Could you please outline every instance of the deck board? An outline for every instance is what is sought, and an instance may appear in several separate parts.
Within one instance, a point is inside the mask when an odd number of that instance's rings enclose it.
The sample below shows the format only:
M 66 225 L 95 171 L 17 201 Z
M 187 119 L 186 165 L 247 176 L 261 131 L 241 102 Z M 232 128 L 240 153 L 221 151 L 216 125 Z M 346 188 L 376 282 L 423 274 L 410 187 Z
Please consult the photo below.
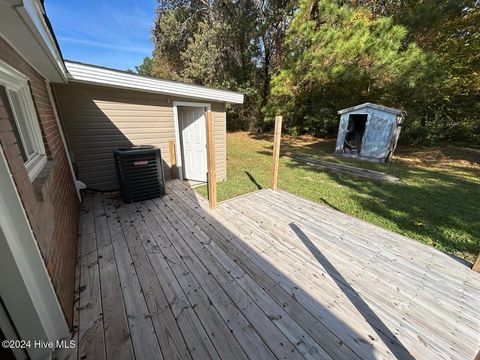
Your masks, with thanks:
M 130 335 L 134 351 L 134 357 L 138 359 L 143 359 L 162 360 L 163 358 L 159 343 L 155 334 L 155 331 L 142 290 L 133 260 L 129 251 L 123 230 L 116 212 L 116 204 L 111 197 L 105 196 L 105 205 L 110 233 L 122 290 L 124 304 L 128 321 Z
M 102 297 L 100 283 L 97 246 L 95 226 L 94 205 L 94 198 L 88 198 L 83 209 L 83 213 L 81 235 L 81 241 L 82 247 L 79 251 L 81 256 L 80 261 L 81 274 L 80 278 L 79 289 L 80 296 L 79 303 L 79 332 L 78 355 L 79 359 L 86 358 L 90 358 L 101 359 L 106 358 L 106 354 L 104 334 L 104 325 L 102 313 Z
M 209 240 L 198 235 L 199 230 L 194 227 L 187 228 L 187 216 L 173 206 L 165 205 L 170 209 L 166 216 L 173 219 L 174 213 L 181 221 L 176 223 L 177 229 L 182 235 L 186 245 L 191 249 L 185 248 L 192 257 L 194 253 L 210 275 L 217 280 L 218 284 L 232 301 L 248 322 L 256 331 L 264 343 L 268 346 L 269 350 L 265 355 L 271 357 L 273 352 L 278 358 L 284 358 L 301 359 L 298 355 L 298 349 L 294 346 L 293 342 L 297 342 L 301 339 L 291 337 L 290 339 L 280 330 L 265 311 L 266 307 L 262 305 L 258 299 L 253 299 L 250 294 L 238 286 L 228 267 L 226 270 L 208 250 L 205 245 Z M 164 200 L 156 199 L 161 204 L 165 204 Z M 261 355 L 256 348 L 254 354 Z M 309 353 L 304 353 L 305 357 Z
M 377 256 L 374 266 L 382 265 L 386 271 L 381 275 L 383 280 L 388 279 L 392 281 L 385 284 L 391 286 L 393 291 L 398 287 L 395 285 L 402 285 L 403 288 L 408 288 L 413 292 L 418 292 L 412 284 L 397 276 L 391 276 L 390 274 L 396 271 L 396 266 L 392 266 L 390 261 L 383 263 Z M 423 299 L 430 301 L 438 307 L 444 306 L 444 310 L 449 311 L 455 310 L 447 303 L 440 302 L 439 299 L 431 296 L 432 294 L 424 292 L 416 294 Z M 333 249 L 335 255 L 342 254 L 344 259 L 339 258 L 339 261 L 344 260 L 349 256 L 348 251 L 344 251 L 345 247 L 352 244 L 353 239 L 347 238 L 344 234 L 344 238 L 347 242 L 343 241 L 340 243 L 345 246 L 338 246 Z M 311 235 L 313 241 L 323 241 L 324 239 L 318 237 L 321 231 L 316 224 L 309 224 L 313 230 L 304 230 Z M 370 281 L 379 281 L 379 274 L 375 274 L 367 271 L 363 276 L 359 278 L 359 281 L 365 280 Z M 400 300 L 401 298 L 412 294 L 394 292 L 385 294 L 391 297 L 393 293 L 395 300 Z M 365 258 L 369 255 L 362 251 L 360 244 L 356 249 L 358 254 Z M 284 214 L 291 219 L 292 218 L 286 209 L 282 209 L 283 213 L 278 213 L 277 216 L 281 218 Z M 291 245 L 295 249 L 302 248 L 296 242 Z M 447 316 L 453 316 L 454 313 L 445 312 Z M 263 218 L 264 224 L 268 222 L 268 219 Z M 273 224 L 273 226 L 282 227 L 278 224 Z M 324 242 L 324 247 L 329 245 Z M 406 269 L 401 269 L 404 274 Z M 350 272 L 356 269 L 348 269 Z M 335 236 L 329 232 L 328 235 Z M 289 237 L 287 240 L 295 238 Z M 355 261 L 355 259 L 350 259 L 350 261 Z M 284 231 L 289 229 L 287 227 Z M 385 251 L 381 250 L 383 254 Z M 407 298 L 411 300 L 410 296 Z M 430 284 L 432 281 L 430 278 Z
M 247 273 L 242 269 L 232 257 L 228 256 L 226 252 L 214 241 L 209 241 L 209 236 L 171 200 L 167 198 L 163 201 L 177 214 L 182 214 L 182 221 L 188 226 L 195 229 L 196 234 L 203 245 L 210 253 L 226 270 L 233 278 L 238 286 L 251 298 L 252 298 L 267 315 L 269 319 L 273 319 L 278 328 L 281 329 L 291 342 L 297 344 L 302 354 L 306 357 L 312 356 L 316 358 L 320 357 L 329 358 L 329 355 L 318 346 L 312 336 L 297 324 L 283 307 L 275 302 L 263 288 Z
M 145 250 L 142 245 L 142 234 L 138 232 L 137 222 L 140 221 L 133 217 L 127 206 L 122 206 L 119 202 L 116 210 L 123 230 L 129 251 L 132 257 L 146 303 L 149 311 L 148 315 L 152 320 L 163 357 L 165 359 L 189 359 L 190 355 L 179 327 L 172 310 L 165 296 L 163 288 L 158 279 L 155 271 Z
M 111 359 L 128 360 L 133 358 L 133 349 L 128 329 L 127 317 L 126 313 L 117 269 L 117 265 L 114 254 L 103 197 L 99 196 L 94 199 L 95 228 L 97 243 L 97 248 L 101 290 L 102 304 L 102 316 L 104 327 L 104 332 L 106 351 L 106 358 Z
M 334 210 L 282 191 L 263 190 L 219 203 L 217 210 L 210 210 L 207 202 L 182 181 L 169 181 L 166 197 L 125 205 L 116 194 L 88 195 L 84 203 L 80 230 L 76 297 L 73 338 L 78 339 L 79 348 L 68 353 L 57 352 L 56 358 L 83 359 L 129 358 L 136 359 L 360 359 L 473 359 L 480 348 L 480 274 L 474 273 L 463 264 L 430 247 Z
M 254 308 L 253 302 L 250 307 L 244 302 L 248 298 L 243 294 L 239 297 L 234 297 L 230 294 L 226 293 L 221 283 L 225 284 L 226 278 L 210 271 L 201 260 L 188 246 L 186 241 L 190 241 L 191 232 L 182 225 L 181 220 L 177 217 L 157 199 L 161 208 L 165 213 L 165 218 L 170 222 L 172 229 L 180 235 L 172 244 L 179 253 L 189 270 L 196 278 L 203 290 L 207 293 L 211 306 L 215 307 L 222 317 L 229 325 L 230 329 L 245 352 L 251 358 L 258 355 L 261 358 L 273 358 L 273 350 L 266 343 L 247 318 L 246 309 Z
M 282 263 L 282 270 L 289 274 L 291 278 L 295 278 L 296 282 L 309 290 L 309 294 L 315 298 L 317 302 L 326 305 L 335 304 L 339 318 L 349 324 L 353 323 L 357 324 L 356 329 L 371 336 L 376 336 L 375 332 L 371 327 L 381 329 L 383 325 L 368 308 L 371 307 L 375 314 L 386 309 L 389 299 L 384 296 L 383 289 L 377 288 L 371 291 L 369 285 L 378 283 L 378 278 L 372 280 L 364 270 L 361 274 L 351 272 L 353 278 L 362 279 L 361 288 L 366 290 L 362 292 L 362 296 L 357 295 L 348 284 L 345 284 L 341 276 L 334 272 L 328 274 L 337 280 L 338 284 L 334 281 L 330 281 L 329 278 L 312 276 L 309 274 L 315 274 L 317 269 L 316 259 L 310 259 L 294 246 L 286 247 L 282 245 L 294 237 L 289 235 L 289 228 L 283 228 L 272 222 L 266 225 L 268 220 L 257 214 L 255 221 L 262 224 L 256 239 L 254 246 L 261 242 L 260 233 L 264 236 L 268 232 L 274 236 L 267 237 L 275 246 L 263 247 L 257 247 L 259 251 L 265 254 L 275 263 Z M 385 311 L 384 322 L 391 326 L 397 327 L 404 326 L 403 336 L 409 335 L 409 340 L 413 340 L 419 352 L 425 351 L 423 345 L 419 344 L 415 332 L 410 332 L 411 328 L 400 318 L 405 315 L 401 307 L 397 306 L 396 317 L 394 312 Z M 333 253 L 328 253 L 328 258 L 335 261 L 336 265 L 340 264 L 344 265 L 346 269 L 351 270 L 351 265 L 345 255 L 341 257 L 333 257 L 340 249 L 335 249 Z M 345 293 L 351 293 L 352 298 L 343 295 L 339 297 L 335 290 L 338 285 Z M 400 300 L 397 291 L 393 291 L 393 301 L 399 304 Z M 369 299 L 369 306 L 361 302 L 361 296 Z M 359 313 L 365 314 L 369 317 L 368 325 Z M 234 216 L 238 218 L 243 213 L 235 211 Z M 417 328 L 422 324 L 415 318 Z M 291 259 L 297 259 L 297 262 L 292 262 Z M 350 274 L 342 271 L 343 275 Z M 446 352 L 448 348 L 441 351 Z M 410 305 L 409 310 L 412 310 Z

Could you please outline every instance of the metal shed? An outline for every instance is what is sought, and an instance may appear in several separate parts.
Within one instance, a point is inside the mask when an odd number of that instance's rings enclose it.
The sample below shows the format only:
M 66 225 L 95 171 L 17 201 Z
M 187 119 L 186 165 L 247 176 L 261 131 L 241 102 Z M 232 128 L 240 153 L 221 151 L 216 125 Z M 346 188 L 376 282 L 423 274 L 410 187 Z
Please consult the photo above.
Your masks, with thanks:
M 366 103 L 338 111 L 340 115 L 340 121 L 336 144 L 335 153 L 372 161 L 386 162 L 392 154 L 396 146 L 404 119 L 406 114 L 404 111 L 371 103 Z

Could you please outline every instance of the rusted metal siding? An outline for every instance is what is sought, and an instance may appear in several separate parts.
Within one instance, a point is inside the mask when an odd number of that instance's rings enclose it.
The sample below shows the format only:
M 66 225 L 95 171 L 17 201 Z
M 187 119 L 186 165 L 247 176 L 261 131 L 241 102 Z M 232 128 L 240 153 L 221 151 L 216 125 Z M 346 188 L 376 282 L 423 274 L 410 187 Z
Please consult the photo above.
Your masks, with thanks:
M 363 143 L 360 156 L 375 159 L 385 159 L 390 151 L 389 147 L 393 132 L 396 127 L 396 115 L 385 113 L 381 113 L 377 111 L 370 111 L 367 122 L 363 139 Z
M 173 97 L 167 95 L 148 93 L 139 91 L 76 83 L 70 83 L 66 85 L 55 85 L 55 92 L 69 147 L 75 159 L 79 179 L 92 188 L 103 190 L 117 189 L 118 185 L 112 152 L 114 148 L 134 145 L 155 145 L 161 149 L 163 161 L 165 179 L 171 178 L 170 165 L 169 140 L 175 140 L 173 101 L 189 101 L 188 99 Z M 226 177 L 226 140 L 225 136 L 226 123 L 225 108 L 224 104 L 211 102 L 211 108 L 214 115 L 216 148 L 217 179 L 222 182 Z
M 342 114 L 340 120 L 339 128 L 337 138 L 335 150 L 335 152 L 340 153 L 342 152 L 343 147 L 346 134 L 348 125 L 349 118 L 349 114 Z
M 343 153 L 343 149 L 349 121 L 351 115 L 367 115 L 367 120 L 361 146 L 360 154 L 355 157 L 376 161 L 386 161 L 391 152 L 395 149 L 400 132 L 399 124 L 401 124 L 403 117 L 397 114 L 372 107 L 367 106 L 363 107 L 356 107 L 350 111 L 347 111 L 341 114 L 335 150 L 336 153 Z

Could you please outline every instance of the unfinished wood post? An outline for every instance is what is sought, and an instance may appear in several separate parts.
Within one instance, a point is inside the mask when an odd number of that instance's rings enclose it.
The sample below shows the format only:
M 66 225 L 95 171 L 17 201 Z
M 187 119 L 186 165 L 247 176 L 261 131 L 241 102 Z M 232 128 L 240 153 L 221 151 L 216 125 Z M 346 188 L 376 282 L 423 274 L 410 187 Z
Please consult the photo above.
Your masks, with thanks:
M 477 258 L 475 262 L 472 267 L 472 270 L 476 272 L 480 272 L 480 253 L 477 257 Z M 480 352 L 479 353 L 480 355 Z
M 275 116 L 275 128 L 274 133 L 273 156 L 273 166 L 271 183 L 271 187 L 274 191 L 277 189 L 278 181 L 279 162 L 280 148 L 281 135 L 282 125 L 282 116 L 277 115 L 279 116 Z
M 214 131 L 213 115 L 211 111 L 207 111 L 206 114 L 207 145 L 207 155 L 208 171 L 207 175 L 208 189 L 208 193 L 209 205 L 211 209 L 215 209 L 217 206 L 217 190 L 216 175 L 215 154 Z
M 176 159 L 175 142 L 174 140 L 170 140 L 169 143 L 170 163 L 171 177 L 172 179 L 176 179 L 177 177 L 177 170 Z

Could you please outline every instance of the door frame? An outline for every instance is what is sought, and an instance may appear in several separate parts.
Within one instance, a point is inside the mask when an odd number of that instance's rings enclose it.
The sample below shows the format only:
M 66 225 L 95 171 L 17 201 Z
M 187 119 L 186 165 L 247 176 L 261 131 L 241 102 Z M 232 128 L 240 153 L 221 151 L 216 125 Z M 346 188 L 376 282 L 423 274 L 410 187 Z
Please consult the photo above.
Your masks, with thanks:
M 178 177 L 182 180 L 184 179 L 183 164 L 183 159 L 181 150 L 180 139 L 180 133 L 178 113 L 178 107 L 201 107 L 206 108 L 206 112 L 211 110 L 211 103 L 186 102 L 184 101 L 174 101 L 173 104 L 174 124 L 175 132 L 175 149 L 176 155 L 175 153 L 178 175 Z M 202 125 L 205 127 L 205 133 L 207 136 L 206 122 Z M 205 153 L 207 150 L 205 147 Z
M 58 299 L 30 224 L 4 154 L 3 149 L 0 145 L 0 186 L 2 190 L 0 194 L 0 268 L 2 273 L 9 276 L 0 276 L 0 293 L 5 308 L 20 339 L 32 341 L 32 347 L 25 349 L 30 357 L 41 359 L 50 357 L 54 349 L 34 347 L 33 340 L 48 341 L 55 341 L 69 335 L 69 330 Z
M 367 130 L 369 121 L 370 121 L 371 116 L 371 112 L 367 111 L 365 112 L 353 112 L 348 114 L 347 121 L 347 128 L 348 130 L 348 125 L 350 121 L 350 116 L 355 115 L 365 115 L 366 117 L 364 132 L 363 131 L 362 139 L 361 143 L 360 148 L 361 149 L 359 153 L 357 153 L 357 156 L 363 156 L 361 155 L 361 151 L 363 148 L 364 142 L 366 135 L 365 137 Z M 345 136 L 346 138 L 346 134 L 345 132 Z

